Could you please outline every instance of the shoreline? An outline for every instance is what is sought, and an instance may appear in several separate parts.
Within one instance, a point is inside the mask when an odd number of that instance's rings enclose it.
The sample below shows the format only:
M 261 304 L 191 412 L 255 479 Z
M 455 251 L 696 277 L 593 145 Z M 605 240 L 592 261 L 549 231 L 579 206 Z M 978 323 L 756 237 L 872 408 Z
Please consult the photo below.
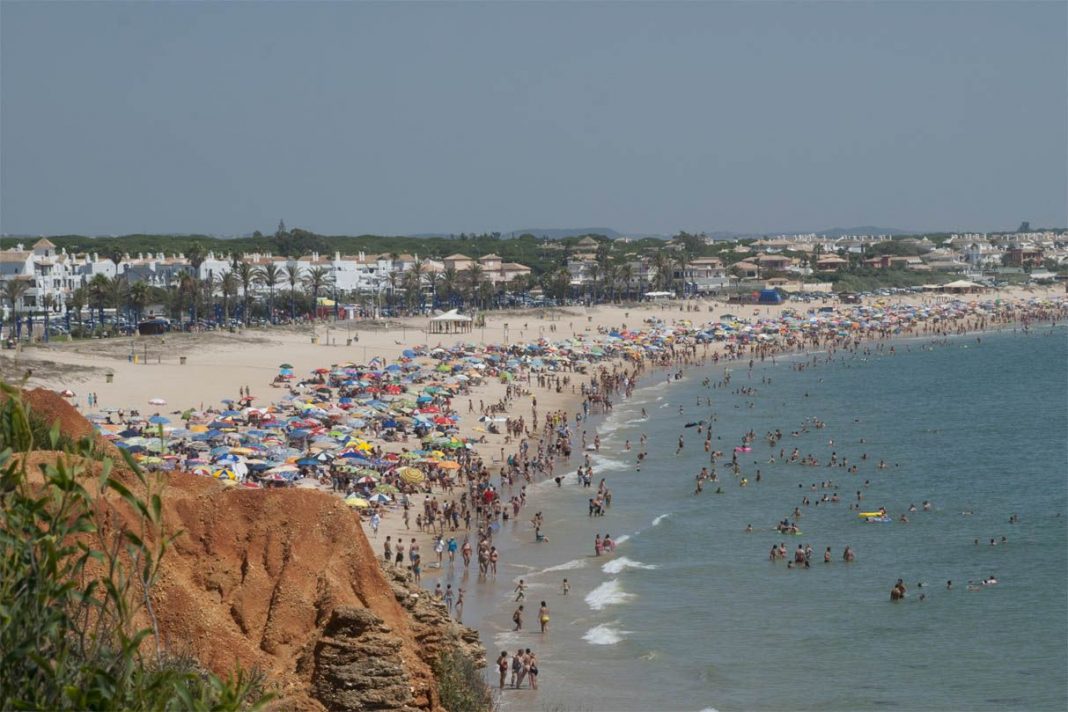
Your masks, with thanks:
M 767 348 L 762 349 L 763 353 L 753 355 L 757 344 L 751 344 L 749 349 L 740 349 L 731 357 L 722 341 L 702 345 L 694 344 L 691 357 L 642 358 L 634 361 L 619 356 L 595 362 L 590 371 L 575 379 L 570 385 L 597 379 L 600 374 L 615 372 L 619 369 L 635 368 L 637 377 L 630 391 L 636 392 L 656 385 L 657 379 L 670 370 L 689 370 L 716 365 L 726 368 L 739 361 L 770 358 L 797 357 L 804 360 L 821 351 L 832 352 L 838 350 L 833 344 L 829 351 L 818 344 L 814 347 L 803 344 L 795 350 L 787 348 L 769 353 Z M 572 392 L 565 388 L 556 393 L 552 386 L 539 386 L 534 382 L 529 389 L 531 394 L 523 394 L 508 401 L 507 417 L 518 417 L 531 411 L 525 410 L 536 398 L 539 413 L 563 410 L 567 415 L 568 421 L 573 421 L 574 412 L 581 410 L 585 395 L 579 391 Z M 491 640 L 486 640 L 490 621 L 486 618 L 494 606 L 491 597 L 498 597 L 499 585 L 485 586 L 466 585 L 468 597 L 465 601 L 464 624 L 476 627 L 482 636 L 489 658 L 495 658 L 498 651 L 490 648 Z M 365 519 L 363 525 L 369 542 L 377 555 L 381 558 L 381 548 L 386 536 L 410 538 L 414 536 L 419 540 L 425 561 L 429 563 L 434 559 L 429 534 L 418 532 L 415 527 L 415 512 L 411 517 L 411 528 L 406 530 L 398 511 L 384 517 L 377 536 L 372 536 Z M 510 555 L 506 563 L 523 566 L 518 529 L 527 530 L 518 520 L 538 508 L 540 499 L 538 484 L 546 486 L 553 476 L 539 473 L 526 482 L 530 495 L 507 533 L 501 526 L 501 538 L 510 540 L 505 552 L 518 554 L 513 562 Z M 478 431 L 479 426 L 462 407 L 462 400 L 491 402 L 502 397 L 504 383 L 489 382 L 473 388 L 470 394 L 457 398 L 457 409 L 461 412 L 460 433 L 466 436 L 489 435 Z M 491 471 L 490 480 L 498 478 L 498 473 L 505 465 L 501 458 L 519 453 L 520 442 L 512 442 L 502 437 L 487 438 L 487 442 L 475 445 L 473 449 L 481 456 Z M 898 335 L 865 335 L 858 343 L 862 344 L 943 338 L 941 334 L 927 333 L 906 333 Z M 709 304 L 709 311 L 695 312 L 659 311 L 670 318 L 680 319 L 692 315 L 695 321 L 707 315 L 716 316 L 710 312 L 714 305 L 717 310 L 731 308 L 726 305 Z M 602 410 L 583 419 L 581 427 L 589 430 L 591 436 L 599 430 L 609 414 Z M 571 460 L 556 460 L 563 477 L 574 476 L 575 454 L 582 456 L 585 452 L 576 447 Z M 447 565 L 439 569 L 426 566 L 423 571 L 428 580 L 422 587 L 430 589 L 435 581 L 446 573 Z M 999 322 L 990 326 L 988 330 L 1002 331 L 1014 327 L 1012 322 Z M 527 436 L 530 449 L 539 449 L 543 435 L 539 434 L 537 438 Z M 507 491 L 501 486 L 500 492 L 511 494 L 515 488 L 524 486 L 523 482 L 517 480 L 517 484 L 510 485 Z M 620 327 L 622 323 L 612 324 L 597 323 L 597 328 Z M 405 346 L 399 342 L 394 345 L 394 351 L 397 356 Z M 617 319 L 622 309 L 605 316 Z M 1060 301 L 1059 314 L 1063 316 L 1064 303 Z M 371 347 L 388 351 L 388 345 Z M 499 575 L 500 580 L 511 577 L 504 573 Z M 323 351 L 314 351 L 312 355 L 323 356 Z M 597 465 L 592 474 L 597 478 Z M 948 337 L 958 335 L 951 330 Z M 591 333 L 588 327 L 581 333 Z M 266 364 L 260 369 L 271 369 Z M 571 377 L 579 376 L 572 371 Z
M 508 572 L 507 580 L 496 585 L 497 603 L 489 609 L 499 615 L 512 607 L 508 603 L 510 586 L 516 579 L 525 578 L 529 584 L 545 584 L 545 574 L 555 577 L 548 581 L 550 607 L 563 600 L 553 588 L 561 576 L 576 568 L 603 571 L 605 575 L 594 591 L 572 588 L 570 596 L 576 598 L 580 613 L 571 612 L 571 616 L 583 620 L 588 617 L 586 608 L 591 606 L 596 614 L 601 608 L 591 605 L 591 596 L 603 593 L 608 596 L 607 605 L 625 602 L 632 594 L 622 590 L 607 590 L 620 572 L 627 568 L 658 568 L 662 562 L 654 559 L 633 560 L 634 554 L 625 547 L 602 558 L 595 557 L 585 541 L 568 540 L 568 549 L 555 557 L 559 561 L 548 566 L 529 567 L 533 560 L 530 555 L 535 550 L 527 549 L 528 556 L 513 556 L 516 569 Z M 1005 323 L 981 330 L 944 335 L 920 334 L 873 340 L 863 345 L 878 343 L 888 345 L 904 343 L 922 344 L 922 349 L 913 348 L 912 352 L 932 350 L 966 344 L 977 336 L 993 335 L 1020 338 L 1025 335 L 1016 323 Z M 497 654 L 497 648 L 491 647 L 496 637 L 508 641 L 505 646 L 510 654 L 516 640 L 524 640 L 535 648 L 548 642 L 534 631 L 522 636 L 510 634 L 500 625 L 502 618 L 474 623 L 490 656 Z M 578 640 L 568 640 L 579 645 L 586 643 L 599 647 L 612 646 L 624 641 L 630 631 L 617 630 L 622 626 L 617 623 L 598 624 Z M 626 539 L 642 534 L 679 513 L 673 510 L 661 512 L 651 505 L 646 511 L 647 517 L 633 529 L 613 524 L 608 526 L 613 532 L 626 530 Z M 499 696 L 502 709 L 526 709 L 537 700 L 528 688 L 517 690 L 506 687 L 508 693 Z M 769 357 L 767 366 L 793 370 L 796 364 L 810 361 L 816 352 L 807 351 L 780 354 L 774 362 Z M 512 544 L 508 549 L 521 554 L 530 543 L 533 530 L 522 523 L 507 532 Z M 667 368 L 649 369 L 644 383 L 635 389 L 633 398 L 648 398 L 650 389 L 665 382 L 659 379 Z M 710 371 L 730 369 L 734 362 L 705 360 L 703 364 L 694 364 L 691 369 L 707 376 Z M 554 488 L 546 490 L 534 488 L 525 509 L 541 510 Z M 552 656 L 544 657 L 553 680 L 568 679 L 568 669 L 551 667 Z M 1050 321 L 1032 326 L 1031 333 L 1037 336 L 1051 330 Z M 600 414 L 596 421 L 590 419 L 591 430 L 600 430 L 608 416 Z M 730 412 L 719 414 L 719 430 L 733 417 Z M 619 472 L 598 473 L 596 464 L 593 471 L 595 481 L 601 476 L 618 476 Z M 496 684 L 496 676 L 490 669 L 486 674 L 487 681 Z M 684 388 L 688 380 L 697 375 L 686 373 L 680 385 Z M 1053 328 L 1063 329 L 1067 326 L 1058 319 Z M 563 488 L 575 487 L 570 478 Z M 617 458 L 620 454 L 609 452 L 608 457 Z M 899 348 L 899 355 L 905 356 L 907 352 Z M 586 701 L 580 699 L 579 704 L 586 705 Z M 583 628 L 591 624 L 584 621 Z M 620 562 L 612 567 L 611 562 Z M 889 357 L 884 351 L 882 357 Z

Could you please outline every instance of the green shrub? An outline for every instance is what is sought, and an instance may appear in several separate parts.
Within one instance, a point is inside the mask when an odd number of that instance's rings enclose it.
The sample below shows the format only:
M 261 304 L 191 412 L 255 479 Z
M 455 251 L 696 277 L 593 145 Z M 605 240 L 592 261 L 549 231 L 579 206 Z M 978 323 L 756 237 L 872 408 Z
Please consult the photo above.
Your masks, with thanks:
M 442 706 L 451 712 L 486 712 L 496 707 L 492 690 L 483 677 L 481 670 L 470 657 L 455 649 L 449 649 L 440 654 L 434 666 L 434 670 L 438 683 Z
M 262 679 L 240 672 L 225 681 L 170 656 L 161 647 L 149 592 L 159 573 L 160 561 L 177 535 L 165 535 L 159 485 L 144 476 L 129 456 L 124 454 L 133 489 L 113 474 L 113 462 L 96 451 L 88 439 L 76 443 L 62 439 L 56 426 L 42 439 L 41 428 L 22 401 L 19 389 L 0 382 L 6 400 L 0 408 L 0 710 L 38 709 L 57 710 L 232 710 L 261 708 L 271 697 L 262 694 Z M 98 525 L 95 511 L 120 502 L 133 513 L 133 526 Z M 42 482 L 31 484 L 25 454 L 37 450 L 62 451 L 54 461 L 39 465 Z M 101 470 L 91 495 L 86 487 L 97 464 Z M 152 623 L 139 629 L 133 621 L 141 615 Z

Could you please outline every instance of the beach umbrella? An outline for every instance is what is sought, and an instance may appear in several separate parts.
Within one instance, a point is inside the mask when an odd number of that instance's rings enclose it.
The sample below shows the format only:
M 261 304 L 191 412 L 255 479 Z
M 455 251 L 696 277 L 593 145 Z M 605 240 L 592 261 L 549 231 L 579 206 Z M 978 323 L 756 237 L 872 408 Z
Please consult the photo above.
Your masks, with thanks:
M 374 488 L 374 492 L 379 493 L 383 493 L 393 495 L 399 494 L 399 490 L 396 486 L 389 484 L 380 484 Z
M 344 501 L 349 507 L 361 509 L 367 508 L 371 505 L 367 500 L 360 497 L 350 496 L 345 499 Z
M 158 415 L 154 415 L 149 418 L 148 422 L 155 425 L 162 425 L 167 424 L 171 422 L 168 418 Z
M 162 398 L 156 397 L 149 400 L 148 403 L 152 405 L 166 405 L 166 400 Z
M 402 480 L 410 484 L 420 484 L 425 481 L 425 474 L 421 471 L 413 467 L 403 467 L 398 470 L 398 473 Z
M 280 369 L 291 369 L 295 367 L 291 364 L 287 363 L 284 363 L 279 366 Z
M 374 493 L 369 499 L 370 503 L 383 504 L 387 504 L 391 502 L 391 498 L 387 495 L 383 493 Z

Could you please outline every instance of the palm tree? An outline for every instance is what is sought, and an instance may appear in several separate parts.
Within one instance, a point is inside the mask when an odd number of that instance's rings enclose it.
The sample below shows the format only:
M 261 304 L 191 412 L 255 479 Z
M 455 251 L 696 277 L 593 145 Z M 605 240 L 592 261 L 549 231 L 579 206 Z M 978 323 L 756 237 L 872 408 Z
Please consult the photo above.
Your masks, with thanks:
M 134 315 L 134 320 L 137 322 L 141 321 L 144 310 L 148 303 L 149 297 L 149 288 L 147 284 L 141 280 L 131 285 L 127 293 L 127 303 Z
M 313 266 L 303 278 L 304 287 L 311 292 L 312 300 L 312 307 L 317 315 L 319 293 L 323 288 L 327 287 L 334 281 L 330 271 L 326 268 L 321 266 Z
M 232 271 L 228 271 L 219 277 L 219 286 L 222 296 L 224 321 L 224 325 L 229 325 L 230 315 L 230 299 L 237 294 L 239 283 L 239 277 Z
M 605 268 L 605 284 L 608 289 L 609 295 L 608 297 L 610 302 L 614 303 L 616 300 L 617 289 L 619 280 L 619 272 L 620 266 L 613 262 L 609 262 Z
M 484 278 L 479 284 L 478 291 L 481 307 L 483 309 L 487 308 L 488 304 L 493 301 L 497 291 L 494 283 L 489 279 Z
M 15 326 L 17 319 L 17 312 L 25 293 L 29 288 L 29 281 L 22 279 L 12 278 L 5 282 L 3 288 L 3 296 L 10 308 L 11 328 L 11 337 L 14 338 L 15 334 Z
M 421 297 L 422 275 L 413 267 L 403 273 L 401 280 L 401 286 L 405 293 L 405 302 L 409 311 L 414 310 L 417 305 L 421 302 Z
M 117 275 L 109 281 L 109 302 L 115 310 L 116 323 L 120 314 L 123 310 L 125 305 L 125 297 L 127 285 L 125 278 L 121 275 Z
M 290 307 L 290 321 L 295 320 L 295 303 L 296 289 L 297 285 L 301 283 L 303 271 L 299 263 L 293 262 L 283 267 L 282 271 L 285 281 L 289 284 Z
M 465 290 L 469 299 L 473 302 L 478 298 L 484 277 L 484 269 L 480 263 L 473 261 L 468 268 L 464 270 L 463 275 Z
M 46 343 L 49 339 L 50 315 L 56 303 L 56 299 L 51 293 L 46 293 L 42 299 L 42 305 L 44 313 L 44 340 Z
M 83 285 L 73 290 L 68 305 L 69 309 L 75 312 L 75 317 L 80 327 L 82 320 L 82 310 L 88 302 L 88 289 Z
M 625 298 L 629 298 L 629 294 L 632 281 L 634 278 L 634 270 L 633 265 L 629 262 L 625 262 L 617 267 L 617 274 L 618 280 L 622 283 L 624 292 Z
M 262 285 L 267 286 L 269 293 L 269 319 L 272 324 L 274 323 L 274 294 L 275 288 L 281 280 L 281 271 L 275 263 L 271 262 L 262 267 L 256 269 L 256 280 Z
M 238 261 L 235 266 L 236 273 L 241 285 L 243 298 L 243 322 L 247 326 L 250 318 L 251 288 L 256 282 L 256 269 L 248 263 L 243 261 Z
M 191 313 L 191 320 L 194 325 L 197 321 L 197 303 L 199 298 L 200 282 L 193 274 L 187 272 L 180 276 L 177 289 L 179 310 L 179 321 L 181 324 L 182 316 L 182 312 L 181 308 L 184 303 L 184 297 L 188 296 L 190 301 Z
M 459 284 L 459 275 L 454 266 L 448 266 L 442 272 L 439 279 L 439 285 L 443 297 L 447 303 L 451 304 L 454 297 L 458 290 Z
M 672 277 L 671 272 L 671 259 L 665 250 L 659 250 L 654 254 L 652 265 L 655 271 L 654 284 L 657 289 L 665 289 L 671 282 Z
M 203 246 L 198 242 L 194 242 L 186 250 L 184 255 L 188 262 L 194 276 L 199 277 L 199 268 L 206 258 L 206 253 Z
M 432 309 L 436 308 L 436 300 L 438 287 L 441 274 L 436 270 L 432 268 L 428 268 L 424 273 L 426 282 L 430 292 L 431 300 L 430 308 Z
M 596 302 L 598 284 L 603 275 L 601 264 L 596 261 L 588 263 L 587 273 L 589 278 L 587 290 L 587 296 Z
M 686 290 L 686 268 L 689 262 L 689 253 L 684 249 L 675 252 L 672 258 L 672 272 L 678 274 L 676 292 L 677 294 L 684 295 Z
M 87 288 L 88 294 L 88 299 L 90 306 L 98 311 L 99 323 L 103 325 L 104 317 L 104 309 L 108 304 L 110 296 L 110 282 L 106 276 L 102 274 L 97 274 L 90 281 Z

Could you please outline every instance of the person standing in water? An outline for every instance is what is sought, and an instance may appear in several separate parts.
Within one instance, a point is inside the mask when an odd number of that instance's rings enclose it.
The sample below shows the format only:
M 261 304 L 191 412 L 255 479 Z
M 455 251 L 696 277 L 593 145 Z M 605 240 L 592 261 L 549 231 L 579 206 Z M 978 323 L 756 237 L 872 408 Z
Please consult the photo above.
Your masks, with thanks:
M 502 651 L 496 662 L 499 673 L 499 689 L 503 690 L 505 686 L 509 665 L 509 659 L 506 651 Z
M 542 601 L 539 611 L 539 621 L 541 628 L 541 633 L 544 634 L 547 632 L 548 624 L 550 619 L 548 606 L 545 601 Z

